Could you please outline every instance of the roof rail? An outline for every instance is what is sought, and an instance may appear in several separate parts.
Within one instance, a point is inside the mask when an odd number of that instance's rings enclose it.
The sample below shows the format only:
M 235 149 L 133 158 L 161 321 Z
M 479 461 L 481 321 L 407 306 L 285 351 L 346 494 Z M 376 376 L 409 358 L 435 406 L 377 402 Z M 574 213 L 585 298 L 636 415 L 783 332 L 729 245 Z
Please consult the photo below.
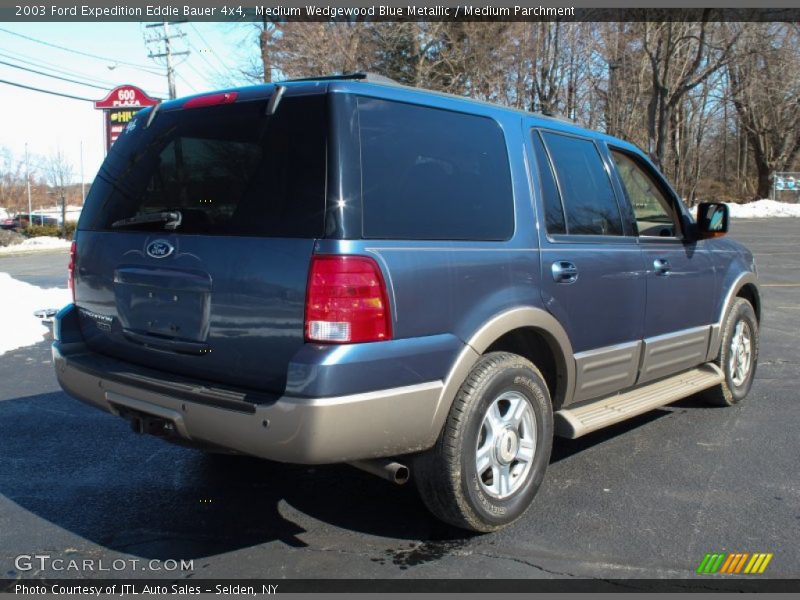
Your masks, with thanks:
M 546 117 L 567 123 L 571 124 L 575 124 L 575 120 L 567 116 L 555 111 L 547 110 L 549 111 L 542 111 L 538 114 Z M 537 114 L 536 112 L 532 114 Z
M 351 73 L 336 74 L 283 80 L 287 82 L 320 81 L 331 80 L 358 80 L 373 83 L 402 85 L 397 81 L 379 74 L 367 72 L 349 72 Z

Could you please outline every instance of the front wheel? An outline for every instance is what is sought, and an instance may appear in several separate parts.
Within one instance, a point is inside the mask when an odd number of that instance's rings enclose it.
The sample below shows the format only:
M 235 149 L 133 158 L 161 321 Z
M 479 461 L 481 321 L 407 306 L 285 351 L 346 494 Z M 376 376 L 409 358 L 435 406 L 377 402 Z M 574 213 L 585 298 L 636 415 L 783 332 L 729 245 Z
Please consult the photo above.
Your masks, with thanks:
M 759 328 L 754 309 L 748 301 L 742 298 L 736 298 L 733 303 L 723 326 L 720 352 L 716 362 L 725 375 L 725 381 L 703 393 L 704 397 L 712 404 L 723 406 L 731 406 L 738 403 L 746 397 L 752 385 L 757 365 L 759 350 Z
M 521 516 L 529 506 L 543 479 L 550 457 L 553 433 L 553 418 L 549 392 L 541 374 L 530 361 L 512 353 L 496 352 L 483 356 L 474 367 L 457 394 L 440 437 L 432 449 L 418 456 L 414 465 L 414 476 L 423 501 L 437 517 L 460 528 L 481 532 L 494 531 L 509 524 Z

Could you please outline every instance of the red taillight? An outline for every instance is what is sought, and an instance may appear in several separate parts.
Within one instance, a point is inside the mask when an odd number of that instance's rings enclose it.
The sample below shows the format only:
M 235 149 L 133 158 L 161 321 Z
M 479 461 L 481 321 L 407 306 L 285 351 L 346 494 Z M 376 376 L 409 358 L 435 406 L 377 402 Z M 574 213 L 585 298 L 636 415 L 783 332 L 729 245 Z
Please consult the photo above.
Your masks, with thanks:
M 183 103 L 182 108 L 186 109 L 219 105 L 235 103 L 239 92 L 227 92 L 225 93 L 217 93 L 194 97 L 189 99 Z
M 386 287 L 377 263 L 371 258 L 360 256 L 317 255 L 312 257 L 307 290 L 305 313 L 305 339 L 312 342 L 343 343 L 371 342 L 392 339 L 391 316 Z
M 72 293 L 72 297 L 73 303 L 75 300 L 75 280 L 74 282 L 76 264 L 77 254 L 76 241 L 72 241 L 70 248 L 70 257 L 68 265 L 68 287 Z

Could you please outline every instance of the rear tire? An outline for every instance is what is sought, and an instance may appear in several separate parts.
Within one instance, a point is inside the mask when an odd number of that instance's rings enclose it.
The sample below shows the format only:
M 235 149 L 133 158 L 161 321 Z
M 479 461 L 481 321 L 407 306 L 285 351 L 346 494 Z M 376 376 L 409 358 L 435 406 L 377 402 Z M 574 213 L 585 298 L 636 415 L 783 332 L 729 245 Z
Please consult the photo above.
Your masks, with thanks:
M 758 322 L 753 307 L 746 299 L 736 297 L 730 308 L 723 327 L 721 345 L 719 355 L 715 363 L 723 371 L 725 378 L 722 383 L 702 393 L 704 398 L 711 404 L 719 406 L 731 406 L 739 403 L 747 396 L 752 385 L 757 365 L 759 350 L 759 335 Z
M 460 528 L 478 532 L 489 532 L 502 528 L 519 518 L 529 506 L 543 479 L 550 456 L 553 434 L 553 415 L 548 389 L 540 372 L 531 362 L 517 355 L 504 352 L 495 352 L 483 356 L 474 367 L 457 393 L 444 427 L 435 446 L 415 459 L 413 474 L 422 500 L 433 514 L 442 520 Z

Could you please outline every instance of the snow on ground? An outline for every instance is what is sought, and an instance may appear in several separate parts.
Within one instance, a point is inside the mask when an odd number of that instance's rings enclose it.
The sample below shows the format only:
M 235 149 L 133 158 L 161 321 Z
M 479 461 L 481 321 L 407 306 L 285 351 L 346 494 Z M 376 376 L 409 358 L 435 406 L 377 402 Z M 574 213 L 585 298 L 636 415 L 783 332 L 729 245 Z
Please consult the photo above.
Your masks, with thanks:
M 44 251 L 56 249 L 69 248 L 72 243 L 68 240 L 64 240 L 59 238 L 47 236 L 43 236 L 26 239 L 22 243 L 0 248 L 0 254 L 12 254 L 30 252 Z
M 760 218 L 783 217 L 800 217 L 800 204 L 793 204 L 767 199 L 763 199 L 743 204 L 728 203 L 731 218 Z
M 67 288 L 42 288 L 14 279 L 7 273 L 0 272 L 0 329 L 0 355 L 12 350 L 40 342 L 49 331 L 49 326 L 33 315 L 35 310 L 48 308 L 60 308 L 71 302 L 71 294 Z

